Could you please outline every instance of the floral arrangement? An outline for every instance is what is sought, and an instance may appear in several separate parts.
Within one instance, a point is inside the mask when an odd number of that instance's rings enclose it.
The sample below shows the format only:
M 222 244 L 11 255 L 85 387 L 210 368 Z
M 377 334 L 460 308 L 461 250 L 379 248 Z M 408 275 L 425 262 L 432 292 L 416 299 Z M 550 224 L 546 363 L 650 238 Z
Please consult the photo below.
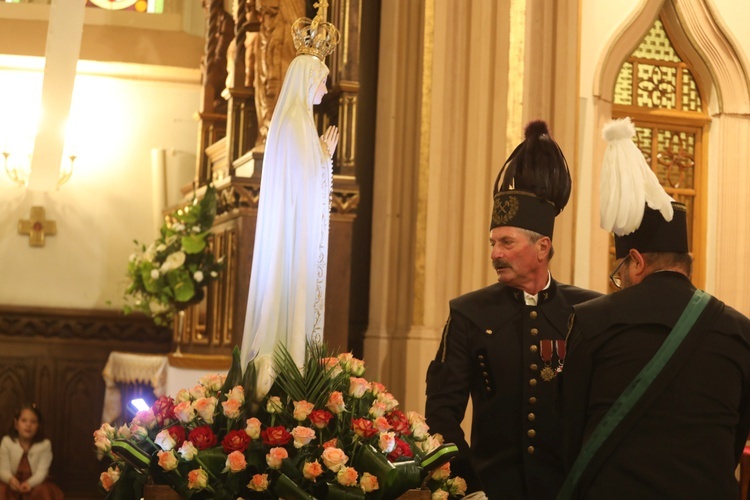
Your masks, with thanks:
M 126 305 L 125 312 L 129 313 L 136 310 L 149 314 L 157 324 L 167 324 L 176 312 L 202 300 L 204 295 L 203 288 L 212 280 L 216 279 L 222 266 L 221 260 L 216 261 L 208 245 L 208 238 L 216 213 L 216 189 L 210 184 L 201 200 L 193 199 L 193 203 L 172 213 L 160 230 L 160 237 L 148 246 L 135 241 L 140 250 L 130 256 L 127 273 L 130 283 L 125 292 Z
M 130 424 L 117 429 L 106 423 L 93 433 L 96 449 L 112 459 L 112 464 L 100 477 L 100 487 L 113 499 L 141 498 L 145 483 L 168 484 L 184 499 L 394 499 L 413 488 L 429 488 L 433 499 L 456 498 L 465 495 L 466 483 L 462 478 L 450 476 L 449 459 L 458 452 L 454 444 L 443 444 L 441 435 L 430 433 L 424 417 L 415 412 L 404 412 L 398 409 L 398 403 L 381 383 L 364 380 L 364 362 L 347 353 L 328 358 L 323 348 L 309 347 L 305 365 L 301 371 L 283 347 L 274 354 L 275 380 L 268 393 L 260 397 L 253 363 L 249 364 L 244 376 L 239 363 L 239 351 L 235 348 L 232 367 L 226 375 L 206 375 L 193 388 L 180 390 L 174 398 L 161 396 L 149 410 L 138 412 Z

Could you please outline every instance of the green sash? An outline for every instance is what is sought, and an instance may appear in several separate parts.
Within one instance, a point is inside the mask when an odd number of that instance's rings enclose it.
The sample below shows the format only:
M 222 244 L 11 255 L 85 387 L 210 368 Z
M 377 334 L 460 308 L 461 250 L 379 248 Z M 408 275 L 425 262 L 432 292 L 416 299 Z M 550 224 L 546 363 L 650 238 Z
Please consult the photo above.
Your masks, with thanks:
M 592 458 L 643 395 L 668 362 L 687 335 L 711 299 L 711 295 L 700 290 L 696 290 L 674 327 L 654 356 L 644 367 L 618 398 L 599 423 L 583 447 L 566 478 L 564 483 L 558 495 L 556 500 L 567 500 L 571 498 L 582 475 L 586 470 Z

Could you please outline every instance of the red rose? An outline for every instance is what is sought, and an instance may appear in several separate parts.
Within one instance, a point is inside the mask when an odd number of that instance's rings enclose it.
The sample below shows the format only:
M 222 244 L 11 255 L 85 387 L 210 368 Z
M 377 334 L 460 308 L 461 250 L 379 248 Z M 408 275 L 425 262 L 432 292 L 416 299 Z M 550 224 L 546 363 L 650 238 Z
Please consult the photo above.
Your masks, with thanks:
M 244 430 L 233 430 L 226 435 L 222 442 L 222 446 L 225 453 L 229 454 L 235 451 L 245 452 L 250 442 L 250 438 Z
M 165 425 L 170 419 L 175 419 L 174 408 L 175 407 L 174 400 L 168 396 L 162 396 L 156 400 L 156 401 L 151 408 L 157 420 L 157 422 L 160 427 Z
M 387 457 L 391 462 L 394 462 L 398 459 L 402 457 L 407 458 L 413 458 L 413 453 L 409 444 L 402 440 L 396 437 L 396 445 L 394 449 Z
M 211 429 L 207 424 L 196 428 L 191 431 L 188 436 L 188 440 L 190 440 L 198 450 L 204 450 L 214 446 L 217 444 L 217 438 Z
M 292 439 L 292 435 L 282 426 L 268 427 L 260 433 L 264 444 L 272 446 L 282 446 L 287 444 Z
M 373 422 L 371 420 L 364 418 L 352 419 L 352 428 L 356 434 L 362 437 L 367 438 L 372 437 L 378 433 L 378 429 L 373 426 Z
M 186 437 L 185 428 L 179 425 L 175 425 L 168 428 L 169 433 L 175 441 L 175 449 L 179 448 L 184 442 Z
M 319 429 L 323 429 L 327 426 L 329 421 L 333 418 L 333 414 L 326 410 L 313 410 L 308 417 L 312 424 Z
M 402 411 L 398 410 L 394 410 L 387 414 L 386 415 L 386 419 L 396 433 L 403 435 L 411 435 L 410 425 L 407 417 Z

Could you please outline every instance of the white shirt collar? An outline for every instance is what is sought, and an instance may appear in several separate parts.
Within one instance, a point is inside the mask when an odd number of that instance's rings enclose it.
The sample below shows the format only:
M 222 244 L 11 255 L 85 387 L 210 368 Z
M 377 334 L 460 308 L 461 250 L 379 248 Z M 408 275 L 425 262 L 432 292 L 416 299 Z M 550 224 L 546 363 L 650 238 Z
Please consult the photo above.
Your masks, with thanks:
M 528 294 L 524 290 L 524 300 L 526 305 L 536 306 L 538 302 L 538 293 L 533 295 Z M 546 286 L 542 289 L 545 290 L 549 288 L 551 284 L 551 274 L 548 270 L 548 280 Z

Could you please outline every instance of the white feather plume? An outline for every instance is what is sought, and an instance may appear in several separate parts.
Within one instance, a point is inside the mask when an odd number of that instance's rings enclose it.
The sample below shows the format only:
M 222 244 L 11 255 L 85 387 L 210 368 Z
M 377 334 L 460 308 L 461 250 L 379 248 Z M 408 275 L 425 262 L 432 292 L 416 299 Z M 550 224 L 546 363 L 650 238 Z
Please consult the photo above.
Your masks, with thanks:
M 600 223 L 602 228 L 621 236 L 632 233 L 641 225 L 646 203 L 652 209 L 660 211 L 666 221 L 671 221 L 673 216 L 672 198 L 666 193 L 632 139 L 635 135 L 635 127 L 628 117 L 607 122 L 602 131 L 603 137 L 609 143 L 605 152 L 602 165 L 600 191 Z

